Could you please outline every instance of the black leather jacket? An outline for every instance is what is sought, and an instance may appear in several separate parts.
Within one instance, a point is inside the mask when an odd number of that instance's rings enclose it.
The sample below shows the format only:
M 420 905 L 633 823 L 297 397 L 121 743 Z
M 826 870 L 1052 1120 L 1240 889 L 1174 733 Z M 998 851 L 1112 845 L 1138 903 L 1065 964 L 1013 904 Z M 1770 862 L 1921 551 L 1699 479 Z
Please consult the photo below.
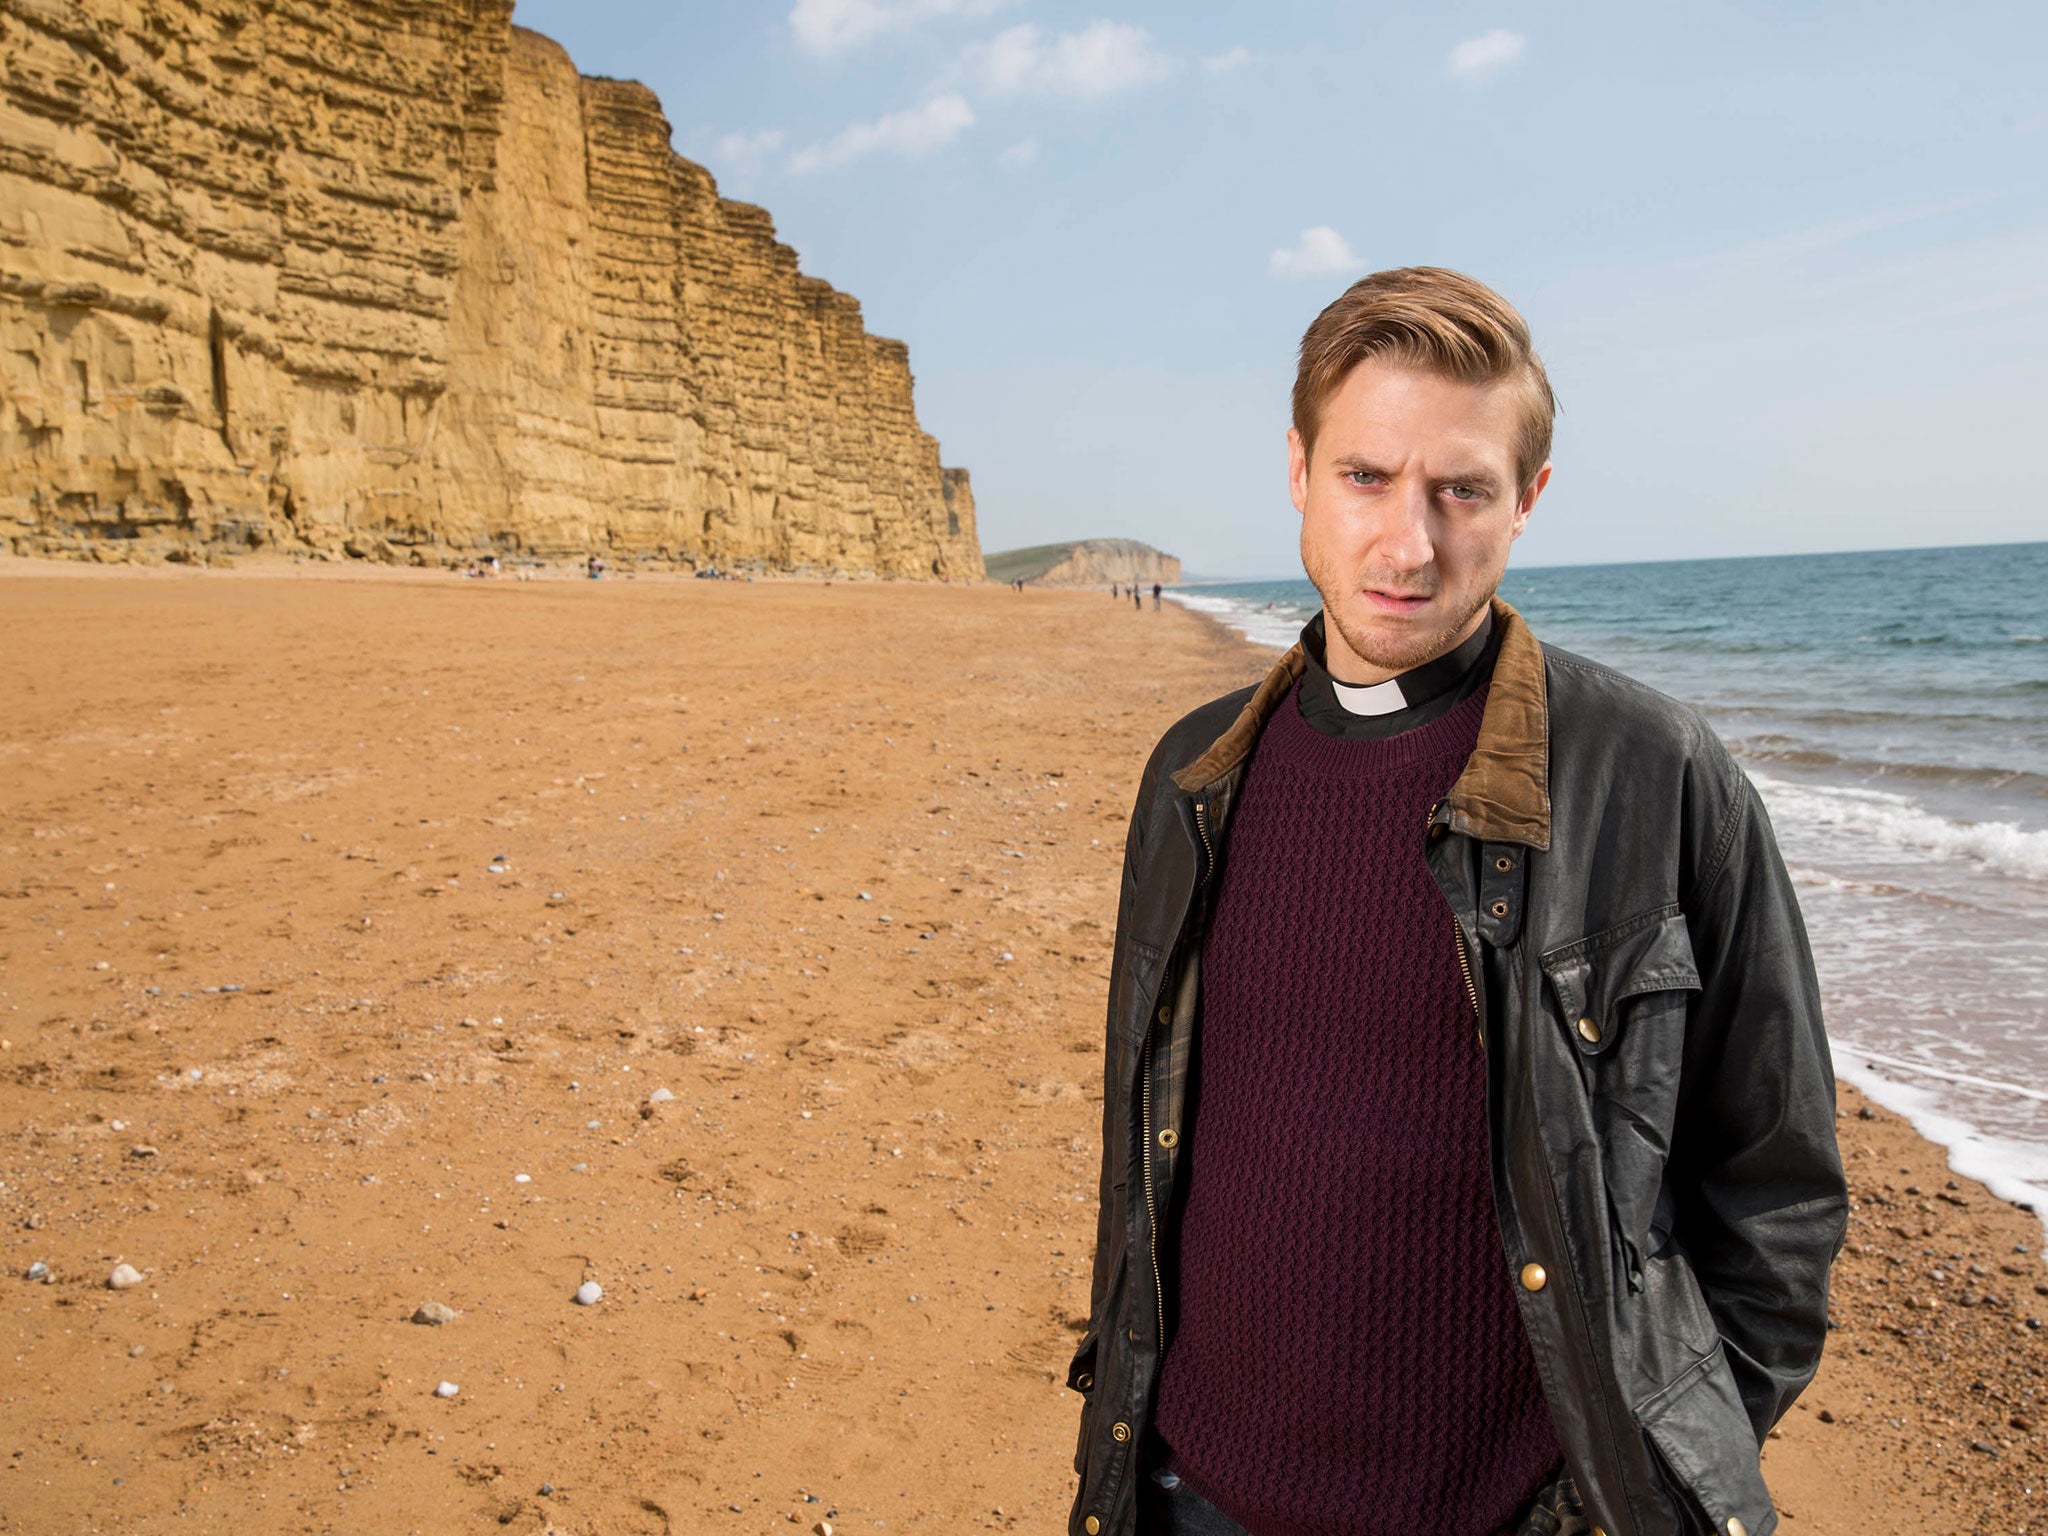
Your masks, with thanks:
M 1605 1536 L 1768 1536 L 1778 1522 L 1758 1467 L 1761 1440 L 1816 1371 L 1825 1334 L 1828 1273 L 1846 1227 L 1846 1193 L 1834 1131 L 1833 1075 L 1802 918 L 1757 793 L 1695 711 L 1592 662 L 1539 644 L 1509 605 L 1494 602 L 1502 637 L 1476 749 L 1449 795 L 1417 830 L 1468 968 L 1485 1051 L 1494 1197 L 1502 1247 L 1560 1442 L 1592 1523 Z M 1236 794 L 1259 729 L 1302 671 L 1298 647 L 1260 684 L 1197 709 L 1167 732 L 1146 767 L 1129 830 L 1110 983 L 1100 1196 L 1091 1321 L 1067 1380 L 1084 1397 L 1070 1530 L 1078 1536 L 1132 1536 L 1138 1483 L 1150 1466 L 1153 1395 L 1174 1312 L 1174 1193 L 1182 1162 L 1186 1076 L 1200 1013 L 1204 931 Z

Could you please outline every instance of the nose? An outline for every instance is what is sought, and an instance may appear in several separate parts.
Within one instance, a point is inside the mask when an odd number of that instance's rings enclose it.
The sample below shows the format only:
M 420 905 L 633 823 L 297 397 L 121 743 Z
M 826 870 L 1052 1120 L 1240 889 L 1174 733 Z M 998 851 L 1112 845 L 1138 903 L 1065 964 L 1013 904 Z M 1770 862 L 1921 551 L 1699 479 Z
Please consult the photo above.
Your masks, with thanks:
M 1434 550 L 1429 524 L 1430 514 L 1428 487 L 1404 478 L 1397 496 L 1390 497 L 1383 503 L 1387 520 L 1381 531 L 1378 553 L 1393 570 L 1404 574 L 1423 570 L 1433 562 Z

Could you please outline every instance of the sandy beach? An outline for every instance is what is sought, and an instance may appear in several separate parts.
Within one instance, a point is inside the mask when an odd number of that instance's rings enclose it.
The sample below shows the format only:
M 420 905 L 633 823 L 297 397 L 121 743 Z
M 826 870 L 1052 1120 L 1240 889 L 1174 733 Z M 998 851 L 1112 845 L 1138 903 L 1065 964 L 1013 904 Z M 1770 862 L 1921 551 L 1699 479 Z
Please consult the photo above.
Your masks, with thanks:
M 725 1532 L 1063 1530 L 1077 1401 L 1060 1383 L 1087 1308 L 1100 1097 L 1101 1018 L 1125 819 L 1150 742 L 1186 708 L 1259 675 L 1269 656 L 1184 608 L 1136 612 L 1101 595 L 866 583 L 502 580 L 362 569 L 95 570 L 0 561 L 0 1531 Z M 1840 1127 L 1856 1201 L 1824 1370 L 1767 1447 L 1765 1469 L 1790 1530 L 1815 1536 L 2048 1530 L 2048 1288 L 2040 1222 L 1948 1172 L 1943 1151 L 1845 1089 Z M 430 1301 L 456 1314 L 439 1326 L 410 1321 Z

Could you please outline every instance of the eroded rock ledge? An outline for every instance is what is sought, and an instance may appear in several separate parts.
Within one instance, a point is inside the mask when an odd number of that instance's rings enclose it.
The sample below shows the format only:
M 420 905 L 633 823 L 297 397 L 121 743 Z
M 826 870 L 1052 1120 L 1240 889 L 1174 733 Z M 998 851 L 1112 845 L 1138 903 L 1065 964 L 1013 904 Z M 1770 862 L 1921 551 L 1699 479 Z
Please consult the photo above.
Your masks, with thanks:
M 259 549 L 428 562 L 491 551 L 563 558 L 594 551 L 645 559 L 918 578 L 979 579 L 983 570 L 966 471 L 940 468 L 936 442 L 917 427 L 906 348 L 866 333 L 857 301 L 802 273 L 763 209 L 720 198 L 710 173 L 673 153 L 659 101 L 639 84 L 581 77 L 557 44 L 511 24 L 508 0 L 0 0 L 0 541 L 20 553 L 199 559 Z

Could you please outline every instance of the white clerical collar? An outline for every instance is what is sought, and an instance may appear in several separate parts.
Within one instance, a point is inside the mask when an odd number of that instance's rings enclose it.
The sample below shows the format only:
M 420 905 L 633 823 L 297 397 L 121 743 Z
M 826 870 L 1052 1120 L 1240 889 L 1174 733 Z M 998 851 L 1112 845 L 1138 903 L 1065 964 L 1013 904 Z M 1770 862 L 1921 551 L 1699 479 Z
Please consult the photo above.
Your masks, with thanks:
M 1331 681 L 1336 700 L 1348 713 L 1364 716 L 1384 716 L 1408 708 L 1409 701 L 1403 692 L 1399 678 L 1368 685 L 1357 685 L 1341 682 L 1332 677 Z

